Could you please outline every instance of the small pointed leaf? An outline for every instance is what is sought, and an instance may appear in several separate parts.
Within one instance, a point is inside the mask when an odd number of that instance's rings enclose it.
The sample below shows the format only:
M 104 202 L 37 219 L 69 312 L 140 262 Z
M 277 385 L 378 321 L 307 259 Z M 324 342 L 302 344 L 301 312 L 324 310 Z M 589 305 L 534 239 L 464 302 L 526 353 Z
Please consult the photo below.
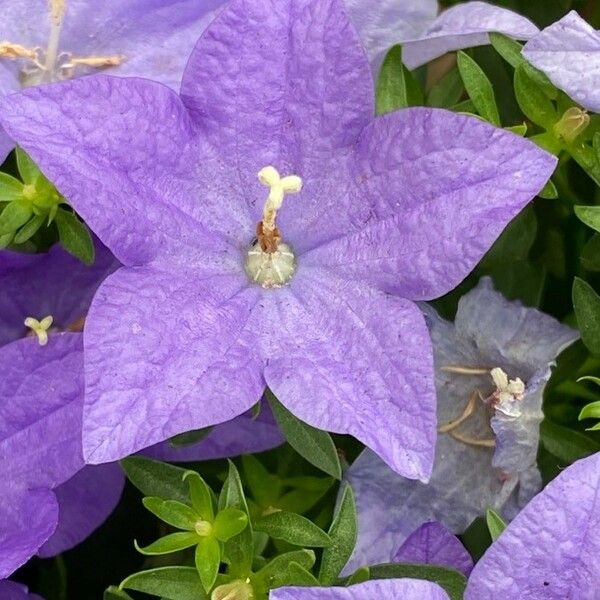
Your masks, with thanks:
M 21 201 L 14 201 L 6 205 L 0 215 L 0 235 L 5 235 L 14 232 L 20 227 L 29 221 L 33 214 L 32 209 L 30 205 Z
M 254 526 L 257 531 L 261 531 L 276 539 L 280 539 L 297 546 L 318 547 L 326 547 L 331 545 L 332 541 L 328 534 L 321 529 L 311 521 L 300 515 L 293 513 L 279 511 L 260 518 L 254 522 Z
M 201 539 L 196 549 L 195 556 L 195 563 L 204 589 L 208 595 L 214 585 L 218 574 L 221 560 L 221 552 L 219 542 L 213 537 L 206 537 Z
M 496 541 L 506 527 L 506 523 L 504 521 L 496 512 L 491 509 L 488 509 L 486 515 L 486 520 L 492 541 Z
M 205 520 L 212 522 L 214 518 L 214 510 L 211 490 L 202 477 L 195 471 L 190 470 L 185 472 L 183 478 L 188 484 L 191 503 L 197 513 Z
M 487 121 L 497 126 L 501 124 L 492 84 L 479 65 L 468 55 L 464 51 L 459 51 L 457 55 L 457 59 L 459 71 L 468 94 L 480 115 Z
M 194 532 L 177 532 L 163 537 L 157 540 L 153 543 L 145 547 L 140 547 L 135 541 L 134 543 L 137 550 L 144 555 L 160 555 L 167 554 L 189 548 L 199 543 L 200 537 Z
M 131 483 L 136 487 L 146 496 L 154 496 L 169 499 L 177 500 L 184 503 L 189 500 L 188 485 L 182 480 L 186 470 L 175 466 L 139 456 L 133 456 L 122 460 L 120 464 Z
M 72 212 L 67 211 L 61 208 L 57 208 L 55 218 L 59 234 L 60 242 L 64 249 L 87 265 L 93 264 L 95 256 L 94 245 L 89 231 L 86 225 Z
M 166 600 L 208 600 L 208 596 L 205 592 L 196 569 L 192 567 L 162 567 L 136 573 L 126 578 L 119 587 L 161 597 Z
M 144 506 L 158 518 L 172 526 L 183 530 L 194 531 L 195 524 L 199 519 L 199 515 L 190 507 L 180 502 L 172 500 L 163 500 L 157 497 L 144 497 L 143 502 Z
M 220 541 L 225 542 L 242 532 L 248 526 L 248 515 L 241 510 L 230 507 L 219 512 L 214 522 L 214 536 Z

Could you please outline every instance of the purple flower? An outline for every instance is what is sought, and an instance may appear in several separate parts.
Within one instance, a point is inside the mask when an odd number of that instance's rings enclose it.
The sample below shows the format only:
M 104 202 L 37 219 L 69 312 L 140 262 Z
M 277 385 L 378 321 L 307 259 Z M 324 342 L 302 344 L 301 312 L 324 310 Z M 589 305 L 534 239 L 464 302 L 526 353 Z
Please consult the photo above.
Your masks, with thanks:
M 269 595 L 270 600 L 372 600 L 377 599 L 428 600 L 448 600 L 448 596 L 444 590 L 433 582 L 406 578 L 400 579 L 374 580 L 344 588 L 342 587 L 285 587 L 272 590 Z
M 356 495 L 359 518 L 359 537 L 355 552 L 346 571 L 363 565 L 390 561 L 398 547 L 414 529 L 426 521 L 440 521 L 453 532 L 460 533 L 478 516 L 491 508 L 510 519 L 540 488 L 541 480 L 536 464 L 543 393 L 555 357 L 578 337 L 576 332 L 535 309 L 525 308 L 520 302 L 509 302 L 493 290 L 490 280 L 485 277 L 476 288 L 461 299 L 454 324 L 444 321 L 430 307 L 425 307 L 434 347 L 439 430 L 433 474 L 427 485 L 399 477 L 371 452 L 365 451 L 346 473 Z
M 562 600 L 566 598 L 581 600 L 593 600 L 598 597 L 600 541 L 600 454 L 595 454 L 570 466 L 529 503 L 492 545 L 474 568 L 465 595 L 466 600 L 485 600 L 499 598 L 514 600 L 525 598 L 533 600 Z
M 527 40 L 540 31 L 530 20 L 509 10 L 484 2 L 475 1 L 462 3 L 443 11 L 436 19 L 437 5 L 436 0 L 383 0 L 375 4 L 368 0 L 346 0 L 348 11 L 360 34 L 372 62 L 377 70 L 388 49 L 395 44 L 403 43 L 403 61 L 411 70 L 451 51 L 489 44 L 489 32 L 499 32 L 517 39 Z
M 107 70 L 112 74 L 120 76 L 137 76 L 152 79 L 178 89 L 188 56 L 199 36 L 226 0 L 105 0 L 101 2 L 90 2 L 86 0 L 0 0 L 0 10 L 3 16 L 0 38 L 0 93 L 5 94 L 21 87 L 62 80 Z M 6 136 L 0 136 L 0 163 L 13 145 Z
M 414 301 L 434 298 L 454 288 L 476 264 L 505 226 L 542 187 L 555 167 L 555 159 L 526 140 L 469 117 L 435 109 L 410 109 L 374 119 L 371 70 L 339 0 L 234 0 L 208 28 L 192 54 L 183 81 L 181 98 L 167 88 L 144 80 L 99 76 L 25 91 L 1 102 L 1 123 L 34 159 L 125 266 L 106 280 L 95 297 L 86 324 L 86 403 L 84 411 L 84 453 L 89 463 L 109 462 L 184 431 L 221 423 L 249 410 L 268 386 L 297 417 L 321 429 L 354 435 L 407 477 L 427 479 L 432 466 L 436 428 L 432 354 L 427 327 Z
M 27 592 L 29 591 L 26 586 L 7 580 L 0 580 L 0 597 L 4 600 L 44 600 L 39 595 Z
M 393 556 L 392 562 L 426 564 L 444 566 L 458 570 L 468 576 L 473 567 L 473 562 L 468 552 L 457 537 L 452 534 L 443 524 L 433 521 L 425 523 L 411 533 L 402 545 Z
M 528 61 L 546 74 L 551 81 L 582 106 L 595 112 L 600 112 L 600 87 L 599 83 L 600 61 L 600 33 L 594 29 L 574 11 L 572 11 L 534 37 L 523 47 L 523 54 Z

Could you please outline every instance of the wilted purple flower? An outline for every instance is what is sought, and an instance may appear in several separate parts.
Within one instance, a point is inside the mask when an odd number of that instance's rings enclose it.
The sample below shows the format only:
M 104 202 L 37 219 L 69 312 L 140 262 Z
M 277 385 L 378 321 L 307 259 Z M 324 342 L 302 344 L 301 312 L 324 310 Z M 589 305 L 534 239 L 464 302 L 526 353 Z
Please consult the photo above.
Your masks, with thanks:
M 62 80 L 107 70 L 113 75 L 146 77 L 178 89 L 187 59 L 199 36 L 226 0 L 104 0 L 100 2 L 85 0 L 0 0 L 0 11 L 3 16 L 0 28 L 0 94 L 5 94 L 25 86 Z M 13 145 L 7 137 L 0 136 L 0 163 Z
M 474 568 L 465 595 L 466 600 L 489 600 L 499 598 L 510 600 L 562 600 L 568 598 L 580 600 L 595 600 L 598 596 L 598 582 L 600 578 L 600 478 L 600 453 L 573 463 L 529 503 L 492 545 Z
M 437 5 L 436 0 L 385 0 L 374 3 L 369 0 L 346 0 L 348 11 L 361 36 L 374 67 L 378 69 L 388 49 L 395 44 L 403 43 L 403 62 L 412 69 L 422 65 L 448 52 L 465 48 L 489 44 L 488 32 L 499 32 L 519 40 L 528 40 L 540 30 L 528 19 L 512 11 L 485 2 L 475 1 L 462 3 L 445 10 L 436 19 Z
M 420 600 L 449 600 L 448 594 L 439 586 L 431 581 L 404 578 L 398 579 L 373 580 L 347 587 L 285 587 L 271 590 L 269 596 L 270 600 L 364 600 L 385 599 Z
M 428 485 L 399 477 L 371 452 L 365 451 L 350 468 L 347 475 L 356 495 L 359 518 L 359 539 L 347 571 L 365 564 L 389 562 L 398 547 L 416 527 L 428 520 L 440 521 L 453 532 L 460 533 L 477 517 L 492 508 L 509 520 L 540 489 L 541 481 L 536 464 L 543 393 L 555 357 L 578 337 L 576 332 L 537 310 L 526 308 L 519 302 L 509 302 L 493 289 L 489 279 L 484 278 L 475 289 L 461 298 L 454 325 L 442 319 L 429 307 L 425 308 L 434 347 L 439 430 L 433 473 Z
M 552 82 L 582 106 L 595 112 L 600 112 L 600 87 L 599 83 L 600 61 L 600 32 L 596 31 L 575 11 L 571 11 L 560 20 L 551 25 L 535 36 L 524 46 L 522 53 L 529 62 L 545 73 Z
M 37 594 L 29 593 L 26 586 L 7 580 L 0 580 L 0 597 L 4 600 L 43 600 L 43 598 Z
M 109 462 L 183 431 L 225 422 L 253 407 L 268 386 L 296 416 L 319 428 L 354 435 L 381 455 L 395 470 L 409 477 L 427 479 L 432 465 L 436 423 L 431 346 L 425 322 L 414 301 L 435 298 L 456 286 L 475 265 L 506 225 L 542 187 L 555 167 L 555 159 L 526 140 L 470 117 L 434 109 L 410 109 L 374 119 L 371 71 L 340 0 L 235 0 L 212 22 L 192 54 L 184 78 L 181 98 L 166 88 L 147 81 L 99 76 L 25 91 L 1 103 L 1 123 L 34 159 L 125 266 L 107 279 L 95 297 L 86 324 L 86 402 L 84 422 L 84 453 L 91 463 Z M 303 191 L 282 204 L 285 194 Z
M 459 539 L 455 536 L 441 523 L 435 521 L 431 521 L 423 524 L 412 533 L 408 537 L 392 557 L 392 562 L 426 564 L 444 566 L 458 570 L 468 576 L 473 567 L 473 562 L 468 552 Z

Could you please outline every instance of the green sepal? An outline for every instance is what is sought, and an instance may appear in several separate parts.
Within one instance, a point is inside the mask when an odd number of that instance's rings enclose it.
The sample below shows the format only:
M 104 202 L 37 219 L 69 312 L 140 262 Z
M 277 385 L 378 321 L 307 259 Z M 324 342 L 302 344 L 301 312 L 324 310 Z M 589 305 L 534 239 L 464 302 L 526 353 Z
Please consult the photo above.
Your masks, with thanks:
M 144 506 L 157 517 L 166 523 L 181 530 L 194 531 L 195 524 L 199 519 L 199 515 L 189 506 L 178 501 L 172 500 L 166 500 L 156 497 L 145 497 L 142 501 Z
M 574 209 L 577 216 L 581 221 L 591 228 L 600 233 L 600 206 L 575 206 Z
M 515 95 L 520 108 L 525 116 L 533 122 L 547 130 L 551 130 L 559 118 L 557 113 L 551 101 L 535 82 L 532 79 L 529 73 L 523 65 L 519 65 L 515 70 L 514 81 Z
M 188 470 L 183 474 L 183 480 L 186 481 L 189 487 L 189 496 L 193 507 L 204 520 L 211 522 L 214 520 L 214 509 L 211 489 L 201 476 L 196 471 Z
M 600 297 L 589 284 L 576 276 L 573 286 L 573 303 L 578 324 L 582 339 L 584 343 L 591 352 L 596 355 L 600 355 Z
M 204 589 L 208 594 L 214 585 L 218 574 L 221 561 L 221 549 L 218 540 L 211 536 L 200 539 L 195 552 L 195 564 L 199 574 Z
M 25 184 L 34 185 L 41 173 L 41 172 L 35 163 L 21 147 L 17 146 L 15 150 L 18 171 L 21 178 Z
M 288 442 L 302 457 L 315 466 L 336 479 L 341 480 L 342 472 L 338 454 L 332 439 L 329 433 L 315 428 L 297 418 L 280 403 L 271 391 L 267 388 L 266 395 L 278 425 Z
M 492 509 L 488 509 L 486 513 L 486 521 L 488 528 L 492 541 L 496 541 L 498 538 L 506 528 L 506 524 L 502 518 Z
M 257 531 L 261 531 L 273 538 L 282 540 L 294 545 L 300 546 L 317 547 L 326 547 L 331 545 L 332 541 L 328 534 L 321 529 L 311 521 L 300 515 L 283 511 L 280 511 L 261 517 L 254 522 L 254 527 Z
M 64 249 L 87 265 L 93 264 L 95 257 L 95 251 L 93 241 L 86 225 L 72 212 L 67 211 L 55 205 L 53 208 L 56 210 L 55 219 L 58 230 L 60 242 Z M 52 209 L 50 215 L 52 218 Z
M 306 569 L 312 568 L 316 562 L 315 553 L 311 550 L 303 549 L 301 550 L 293 551 L 278 555 L 274 558 L 255 575 L 256 579 L 265 583 L 267 588 L 272 587 L 271 583 L 278 573 L 284 572 L 292 562 L 299 564 Z
M 357 569 L 348 579 L 346 583 L 346 586 L 354 585 L 368 581 L 370 578 L 370 569 L 368 566 L 364 566 Z
M 22 226 L 28 222 L 33 215 L 33 211 L 31 205 L 21 200 L 17 200 L 9 203 L 5 206 L 0 215 L 0 236 L 10 234 L 17 231 Z
M 400 45 L 395 45 L 387 53 L 381 66 L 376 86 L 376 111 L 379 116 L 393 111 L 411 106 L 423 104 L 423 95 L 419 85 L 411 73 L 402 62 L 402 49 Z
M 208 596 L 203 587 L 196 569 L 192 567 L 174 567 L 170 566 L 153 569 L 136 573 L 126 578 L 120 585 L 119 589 L 129 589 L 160 597 L 166 600 L 208 600 Z
M 346 485 L 343 492 L 341 500 L 338 506 L 328 533 L 333 543 L 323 551 L 319 574 L 319 580 L 324 585 L 333 585 L 343 568 L 350 558 L 356 544 L 358 528 L 356 506 L 353 492 L 350 486 Z
M 540 198 L 552 200 L 558 198 L 558 192 L 553 182 L 549 180 L 544 187 L 538 194 Z
M 162 555 L 171 553 L 186 549 L 196 545 L 202 540 L 195 532 L 186 532 L 179 532 L 167 535 L 144 547 L 140 547 L 136 541 L 134 541 L 135 548 L 142 554 L 151 556 L 156 555 Z
M 22 244 L 29 240 L 40 228 L 44 224 L 45 218 L 43 215 L 34 215 L 26 224 L 22 226 L 16 234 L 14 238 L 14 244 Z
M 23 200 L 23 183 L 17 179 L 6 173 L 0 171 L 0 202 L 11 202 Z
M 578 417 L 579 421 L 592 418 L 600 419 L 600 401 L 596 401 L 585 406 L 580 412 Z
M 487 121 L 498 127 L 501 125 L 499 113 L 494 93 L 492 84 L 479 65 L 468 55 L 462 51 L 457 52 L 457 62 L 459 71 L 468 94 L 479 114 L 482 117 Z
M 15 231 L 4 235 L 0 235 L 0 249 L 3 249 L 8 247 L 12 242 L 14 238 L 15 234 Z
M 288 566 L 283 576 L 284 581 L 280 584 L 282 586 L 319 587 L 319 581 L 313 574 L 297 562 L 291 562 Z
M 214 521 L 214 535 L 219 541 L 224 542 L 241 533 L 247 526 L 249 521 L 248 516 L 245 512 L 237 508 L 229 507 L 219 512 Z

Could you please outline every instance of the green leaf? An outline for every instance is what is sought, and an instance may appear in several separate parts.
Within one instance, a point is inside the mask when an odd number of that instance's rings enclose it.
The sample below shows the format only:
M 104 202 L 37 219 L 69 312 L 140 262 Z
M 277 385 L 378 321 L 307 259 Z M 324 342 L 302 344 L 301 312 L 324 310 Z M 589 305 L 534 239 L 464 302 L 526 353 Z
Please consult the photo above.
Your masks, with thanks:
M 525 137 L 527 133 L 528 128 L 526 123 L 524 123 L 517 125 L 503 128 L 507 131 L 509 131 L 521 137 Z
M 110 587 L 106 589 L 103 595 L 103 600 L 132 600 L 131 596 L 130 596 L 125 592 L 114 586 L 110 586 Z
M 587 405 L 581 410 L 578 418 L 580 421 L 586 419 L 593 418 L 600 419 L 600 401 L 596 401 Z
M 0 172 L 0 202 L 11 202 L 23 200 L 23 183 L 17 179 L 5 173 Z
M 457 56 L 458 68 L 467 92 L 478 112 L 484 119 L 497 126 L 501 125 L 500 118 L 496 102 L 492 84 L 483 71 L 475 61 L 463 51 L 458 51 Z
M 591 352 L 596 355 L 600 355 L 600 298 L 589 284 L 581 279 L 576 277 L 573 286 L 573 303 L 578 324 L 582 339 L 584 343 Z
M 9 246 L 13 240 L 13 239 L 15 235 L 15 231 L 4 235 L 0 235 L 0 249 L 3 249 Z
M 592 238 L 588 240 L 581 253 L 580 258 L 581 262 L 585 269 L 596 272 L 600 270 L 600 234 L 595 234 Z
M 466 579 L 463 574 L 453 569 L 431 565 L 405 564 L 384 564 L 370 567 L 370 573 L 371 579 L 411 578 L 432 581 L 444 588 L 451 600 L 462 600 L 466 586 Z
M 254 526 L 257 531 L 261 531 L 276 539 L 280 539 L 297 546 L 320 547 L 326 547 L 331 545 L 332 541 L 329 535 L 308 519 L 298 514 L 280 511 L 259 518 L 254 522 Z
M 340 480 L 342 473 L 339 458 L 331 436 L 326 432 L 312 427 L 296 417 L 279 402 L 270 390 L 267 390 L 266 395 L 277 423 L 289 444 L 304 458 L 312 464 L 334 478 Z
M 4 235 L 13 233 L 20 227 L 29 221 L 33 213 L 31 206 L 27 203 L 20 201 L 14 201 L 7 204 L 0 215 L 0 235 Z
M 87 226 L 72 212 L 67 211 L 58 207 L 55 218 L 58 229 L 60 242 L 64 249 L 87 265 L 93 264 L 95 257 L 95 252 L 93 242 Z
M 492 509 L 488 509 L 486 513 L 486 520 L 487 524 L 492 540 L 492 541 L 496 541 L 501 534 L 506 528 L 506 524 L 502 518 Z
M 545 185 L 543 189 L 538 193 L 538 196 L 544 199 L 558 199 L 558 192 L 553 182 L 550 179 Z
M 214 585 L 218 574 L 221 560 L 221 552 L 219 543 L 214 537 L 206 537 L 201 540 L 196 549 L 195 556 L 195 563 L 203 586 L 208 595 Z
M 518 103 L 524 115 L 533 122 L 547 130 L 551 130 L 553 126 L 558 120 L 558 116 L 552 103 L 536 83 L 532 80 L 530 75 L 523 65 L 519 65 L 515 70 L 514 80 L 515 94 Z
M 199 515 L 206 520 L 212 522 L 214 518 L 214 510 L 211 490 L 202 477 L 195 471 L 189 470 L 184 473 L 183 478 L 189 484 L 189 493 L 192 505 Z
M 253 529 L 250 520 L 247 526 L 240 533 L 224 543 L 224 561 L 230 564 L 229 574 L 233 577 L 246 578 L 251 571 L 254 552 Z M 249 518 L 249 512 L 239 473 L 233 462 L 230 459 L 228 475 L 219 498 L 219 511 L 231 507 L 241 509 Z
M 19 244 L 25 243 L 27 241 L 36 233 L 43 224 L 45 220 L 45 216 L 41 215 L 34 215 L 25 225 L 21 227 L 14 237 L 14 243 Z
M 257 503 L 264 508 L 275 505 L 281 494 L 281 482 L 280 478 L 269 473 L 256 457 L 250 455 L 242 455 L 242 463 L 244 472 L 249 489 Z
M 139 456 L 132 456 L 120 461 L 121 466 L 131 483 L 136 487 L 146 496 L 153 496 L 176 500 L 185 503 L 189 500 L 187 484 L 183 480 L 186 470 L 175 466 Z
M 140 547 L 135 540 L 134 545 L 139 552 L 145 555 L 163 555 L 189 548 L 199 543 L 202 539 L 194 532 L 184 532 L 179 532 L 167 535 L 144 547 Z
M 423 104 L 423 95 L 419 85 L 411 73 L 402 62 L 402 49 L 400 45 L 396 45 L 389 50 L 382 64 L 376 86 L 376 113 L 381 115 L 411 106 Z
M 545 419 L 542 423 L 540 429 L 541 441 L 546 450 L 566 464 L 570 464 L 580 459 L 591 455 L 600 451 L 600 445 L 589 437 L 582 433 L 570 429 Z
M 370 578 L 370 569 L 368 566 L 364 566 L 357 569 L 348 579 L 346 583 L 347 586 L 355 585 L 361 583 L 368 581 Z
M 584 377 L 580 377 L 577 381 L 579 382 L 584 381 L 590 381 L 596 384 L 596 385 L 600 385 L 600 379 L 599 377 L 591 376 L 582 376 Z
M 576 214 L 581 221 L 598 232 L 600 232 L 600 206 L 575 206 L 574 209 Z
M 350 486 L 346 485 L 340 502 L 328 533 L 333 543 L 323 551 L 322 559 L 319 574 L 319 580 L 324 585 L 332 585 L 335 581 L 352 554 L 356 543 L 357 535 L 357 519 L 356 506 L 353 492 Z
M 270 582 L 277 574 L 286 570 L 289 565 L 293 562 L 302 566 L 306 569 L 310 569 L 315 563 L 315 553 L 311 550 L 302 549 L 281 554 L 274 558 L 256 574 L 258 578 L 268 583 L 270 588 Z
M 248 525 L 248 515 L 240 509 L 229 507 L 219 512 L 214 522 L 214 533 L 216 538 L 224 543 L 236 535 L 240 534 Z
M 306 587 L 319 587 L 319 581 L 312 573 L 296 562 L 292 562 L 288 566 L 285 573 L 285 581 L 282 585 Z
M 167 600 L 208 600 L 208 596 L 205 592 L 196 569 L 191 567 L 162 567 L 137 573 L 128 577 L 120 584 L 120 588 L 130 589 L 152 595 L 161 597 Z
M 465 91 L 462 79 L 457 68 L 453 68 L 440 79 L 430 90 L 427 97 L 427 103 L 429 106 L 443 108 L 450 108 L 459 102 Z
M 212 431 L 214 427 L 207 427 L 202 429 L 185 432 L 170 438 L 169 442 L 172 447 L 176 448 L 189 446 L 198 443 L 209 435 Z
M 144 506 L 151 512 L 160 519 L 176 528 L 190 531 L 194 531 L 195 524 L 198 520 L 198 516 L 192 508 L 180 502 L 172 500 L 163 500 L 157 497 L 144 497 L 143 502 Z
M 25 184 L 34 184 L 40 175 L 41 173 L 39 169 L 35 163 L 23 149 L 17 146 L 15 152 L 19 174 Z

